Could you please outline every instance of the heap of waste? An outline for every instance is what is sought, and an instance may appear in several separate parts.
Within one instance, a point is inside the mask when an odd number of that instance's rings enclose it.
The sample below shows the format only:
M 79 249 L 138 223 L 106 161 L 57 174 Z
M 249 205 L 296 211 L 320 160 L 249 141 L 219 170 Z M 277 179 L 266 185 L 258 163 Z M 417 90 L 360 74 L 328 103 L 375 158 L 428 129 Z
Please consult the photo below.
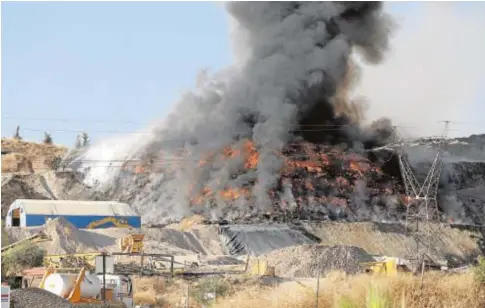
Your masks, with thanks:
M 332 271 L 338 270 L 350 274 L 358 273 L 362 268 L 361 262 L 370 262 L 375 261 L 373 257 L 360 248 L 352 246 L 346 246 L 300 245 L 281 249 L 270 252 L 261 256 L 261 260 L 266 260 L 269 266 L 274 266 L 276 275 L 283 277 L 317 277 L 319 274 L 324 275 Z

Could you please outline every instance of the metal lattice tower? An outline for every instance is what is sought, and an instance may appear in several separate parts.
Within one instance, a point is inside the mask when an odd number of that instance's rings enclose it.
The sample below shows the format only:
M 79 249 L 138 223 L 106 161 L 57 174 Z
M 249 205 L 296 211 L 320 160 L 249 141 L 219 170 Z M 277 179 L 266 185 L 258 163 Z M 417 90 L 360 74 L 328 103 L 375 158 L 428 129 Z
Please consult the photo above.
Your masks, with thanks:
M 412 235 L 416 243 L 416 249 L 414 259 L 418 261 L 422 266 L 423 271 L 426 259 L 429 259 L 430 242 L 430 235 L 432 228 L 429 223 L 439 218 L 437 199 L 438 197 L 438 188 L 442 167 L 443 147 L 448 130 L 449 121 L 445 121 L 445 129 L 443 134 L 439 138 L 434 138 L 431 142 L 437 144 L 436 154 L 430 169 L 423 183 L 420 184 L 409 163 L 405 148 L 405 143 L 401 138 L 398 149 L 399 163 L 406 194 L 407 201 L 406 208 L 406 231 Z M 419 249 L 424 244 L 424 251 Z M 425 225 L 423 230 L 420 223 Z
M 402 146 L 399 152 L 399 160 L 404 183 L 408 200 L 406 218 L 407 223 L 413 220 L 421 220 L 432 221 L 438 219 L 438 204 L 437 206 L 438 189 L 442 166 L 443 147 L 448 130 L 449 121 L 445 121 L 445 129 L 443 135 L 431 141 L 437 143 L 436 153 L 430 169 L 422 185 L 420 185 L 408 162 L 404 147 L 404 142 L 402 142 Z
M 444 133 L 440 136 L 432 139 L 430 143 L 437 144 L 437 151 L 430 169 L 423 183 L 419 182 L 410 164 L 406 150 L 407 145 L 403 138 L 399 136 L 396 127 L 394 128 L 396 138 L 395 142 L 384 147 L 384 148 L 393 149 L 398 154 L 399 165 L 406 196 L 406 219 L 405 228 L 407 233 L 413 236 L 416 243 L 416 248 L 415 255 L 411 258 L 424 266 L 426 259 L 429 259 L 430 241 L 425 239 L 430 239 L 431 226 L 430 222 L 438 219 L 438 209 L 437 202 L 439 181 L 441 173 L 442 165 L 443 147 L 448 130 L 449 121 L 444 121 L 445 125 Z M 426 250 L 419 249 L 424 244 Z M 424 228 L 419 224 L 425 224 Z

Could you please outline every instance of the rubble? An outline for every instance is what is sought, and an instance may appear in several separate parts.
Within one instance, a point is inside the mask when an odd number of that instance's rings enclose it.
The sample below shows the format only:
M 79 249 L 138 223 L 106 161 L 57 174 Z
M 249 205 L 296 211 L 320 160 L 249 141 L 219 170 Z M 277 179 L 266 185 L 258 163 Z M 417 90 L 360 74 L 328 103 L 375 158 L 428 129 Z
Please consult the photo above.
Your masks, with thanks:
M 360 248 L 353 246 L 345 246 L 337 245 L 333 246 L 313 245 L 299 245 L 272 251 L 264 255 L 259 259 L 267 261 L 269 266 L 275 266 L 276 276 L 283 277 L 316 277 L 317 274 L 324 275 L 335 270 L 339 270 L 349 274 L 356 273 L 362 269 L 361 262 L 371 262 L 375 261 L 373 257 Z

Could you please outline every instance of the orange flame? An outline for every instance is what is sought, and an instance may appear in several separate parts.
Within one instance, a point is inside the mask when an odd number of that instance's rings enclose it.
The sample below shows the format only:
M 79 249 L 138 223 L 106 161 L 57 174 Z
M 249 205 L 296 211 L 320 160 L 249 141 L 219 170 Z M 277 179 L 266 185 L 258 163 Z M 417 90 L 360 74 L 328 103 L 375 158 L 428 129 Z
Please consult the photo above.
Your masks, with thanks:
M 241 197 L 242 196 L 247 196 L 249 192 L 249 190 L 245 188 L 237 189 L 233 189 L 230 188 L 223 190 L 219 193 L 221 197 L 225 200 L 235 200 Z
M 232 158 L 236 157 L 240 155 L 240 151 L 237 150 L 232 148 L 231 146 L 228 146 L 223 149 L 223 153 L 225 157 Z
M 251 140 L 246 140 L 244 143 L 244 148 L 245 160 L 244 167 L 248 169 L 253 169 L 257 167 L 258 162 L 259 158 L 259 154 L 256 149 L 254 142 L 250 141 Z

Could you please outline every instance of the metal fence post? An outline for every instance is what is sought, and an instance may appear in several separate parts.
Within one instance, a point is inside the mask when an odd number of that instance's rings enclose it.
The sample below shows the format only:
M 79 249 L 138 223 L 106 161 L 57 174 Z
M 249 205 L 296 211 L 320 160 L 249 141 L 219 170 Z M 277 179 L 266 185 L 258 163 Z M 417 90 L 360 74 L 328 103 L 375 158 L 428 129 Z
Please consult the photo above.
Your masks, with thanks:
M 187 286 L 186 302 L 186 308 L 189 308 L 189 304 L 190 290 L 190 281 L 188 281 Z
M 103 269 L 103 301 L 105 305 L 106 303 L 106 278 L 105 280 L 106 272 L 106 252 L 104 252 L 102 253 Z

